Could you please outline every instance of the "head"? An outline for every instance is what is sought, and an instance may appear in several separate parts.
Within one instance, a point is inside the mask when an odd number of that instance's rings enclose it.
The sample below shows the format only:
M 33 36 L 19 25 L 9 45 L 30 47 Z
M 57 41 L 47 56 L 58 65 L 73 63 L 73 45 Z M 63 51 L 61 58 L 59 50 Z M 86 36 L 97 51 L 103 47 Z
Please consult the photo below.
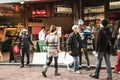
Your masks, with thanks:
M 79 27 L 80 26 L 84 25 L 84 22 L 81 18 L 78 22 Z
M 76 34 L 79 30 L 78 25 L 73 25 L 72 28 L 72 29 Z
M 101 22 L 102 26 L 107 26 L 108 24 L 108 23 L 107 19 L 102 19 Z
M 25 28 L 22 29 L 22 34 L 28 34 L 28 30 Z
M 45 26 L 41 26 L 41 30 L 45 30 Z
M 56 26 L 55 25 L 51 25 L 50 28 L 50 33 L 52 33 L 56 31 Z

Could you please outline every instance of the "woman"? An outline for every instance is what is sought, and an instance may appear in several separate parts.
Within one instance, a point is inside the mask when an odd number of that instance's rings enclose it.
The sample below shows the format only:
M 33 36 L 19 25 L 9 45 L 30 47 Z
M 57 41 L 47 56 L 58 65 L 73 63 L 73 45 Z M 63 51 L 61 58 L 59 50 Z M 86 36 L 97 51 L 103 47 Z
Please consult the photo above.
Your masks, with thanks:
M 59 75 L 58 72 L 58 52 L 60 52 L 59 45 L 59 38 L 56 32 L 56 27 L 53 25 L 51 25 L 50 28 L 50 32 L 46 37 L 47 51 L 48 55 L 47 53 L 48 57 L 48 61 L 44 67 L 43 71 L 42 72 L 43 76 L 46 77 L 47 77 L 46 74 L 47 70 L 51 63 L 54 56 L 55 65 L 54 63 L 55 69 L 55 76 Z

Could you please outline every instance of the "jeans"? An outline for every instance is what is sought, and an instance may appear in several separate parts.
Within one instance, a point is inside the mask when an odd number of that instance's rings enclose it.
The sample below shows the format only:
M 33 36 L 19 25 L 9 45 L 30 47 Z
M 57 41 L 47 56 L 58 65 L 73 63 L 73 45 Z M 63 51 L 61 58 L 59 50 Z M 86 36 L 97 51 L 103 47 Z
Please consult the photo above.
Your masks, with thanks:
M 71 68 L 74 63 L 74 71 L 78 71 L 79 70 L 78 57 L 79 56 L 75 56 L 75 58 L 73 55 L 73 57 L 74 61 L 72 63 L 68 64 L 69 68 L 70 66 Z
M 28 47 L 24 47 L 23 49 L 22 47 L 22 52 L 21 59 L 21 63 L 24 67 L 24 57 L 26 53 L 27 61 L 27 66 L 30 62 L 30 51 Z
M 104 57 L 106 65 L 107 73 L 108 73 L 108 77 L 112 77 L 111 67 L 110 58 L 110 54 L 101 52 L 99 52 L 98 55 L 98 61 L 96 66 L 95 73 L 98 77 L 99 76 L 99 72 L 100 72 L 101 65 L 103 58 Z

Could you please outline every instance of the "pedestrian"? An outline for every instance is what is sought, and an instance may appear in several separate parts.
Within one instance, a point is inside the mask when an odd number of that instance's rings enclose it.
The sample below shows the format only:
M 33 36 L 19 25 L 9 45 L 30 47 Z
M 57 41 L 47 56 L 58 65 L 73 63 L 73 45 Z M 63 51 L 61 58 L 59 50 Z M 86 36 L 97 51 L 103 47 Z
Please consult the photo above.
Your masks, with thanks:
M 40 40 L 45 40 L 45 33 L 46 35 L 45 30 L 45 26 L 42 26 L 41 28 L 41 32 L 40 30 L 38 37 L 40 42 Z
M 87 62 L 87 66 L 86 70 L 90 70 L 91 68 L 90 67 L 90 63 L 88 55 L 87 44 L 88 37 L 91 36 L 92 33 L 87 31 L 85 26 L 83 20 L 79 20 L 78 24 L 80 29 L 79 28 L 79 33 L 81 38 L 82 48 L 81 47 L 82 52 L 79 56 L 79 68 L 82 69 L 82 54 L 86 55 L 85 56 L 85 58 Z
M 118 28 L 118 33 L 117 38 L 116 42 L 117 40 L 116 44 L 117 52 L 117 58 L 115 66 L 113 72 L 116 73 L 120 73 L 120 28 Z
M 95 73 L 90 74 L 90 78 L 91 77 L 98 79 L 99 78 L 99 74 L 101 67 L 103 56 L 105 59 L 107 72 L 108 74 L 108 76 L 106 80 L 112 80 L 111 64 L 110 61 L 110 51 L 109 53 L 110 49 L 110 43 L 109 43 L 111 38 L 109 26 L 108 28 L 107 24 L 108 26 L 108 21 L 106 19 L 102 19 L 104 20 L 101 20 L 100 29 L 97 34 L 96 43 L 95 51 L 98 53 L 98 58 L 97 56 L 98 61 L 95 69 Z
M 27 62 L 26 66 L 29 66 L 30 62 L 30 52 L 29 47 L 30 43 L 35 49 L 35 47 L 31 40 L 30 35 L 28 35 L 28 33 L 27 29 L 23 28 L 23 30 L 21 31 L 19 36 L 20 42 L 19 44 L 21 49 L 21 64 L 20 68 L 23 68 L 24 66 L 24 59 L 25 53 L 27 58 Z
M 43 68 L 42 73 L 43 76 L 46 77 L 47 77 L 46 73 L 48 68 L 50 65 L 54 57 L 54 63 L 55 61 L 54 65 L 55 69 L 55 74 L 53 75 L 57 76 L 61 74 L 58 73 L 58 52 L 60 52 L 60 47 L 59 49 L 60 45 L 59 42 L 60 44 L 59 39 L 59 38 L 56 31 L 56 26 L 55 25 L 51 25 L 50 28 L 50 33 L 46 36 L 46 40 L 45 41 L 47 45 L 47 52 L 48 60 Z
M 79 56 L 81 52 L 81 40 L 80 36 L 78 32 L 79 31 L 78 26 L 79 25 L 73 25 L 72 28 L 73 31 L 69 36 L 66 44 L 68 45 L 68 50 L 69 54 L 73 57 L 74 63 L 72 62 L 73 63 L 69 63 L 67 67 L 68 67 L 69 70 L 72 66 L 74 64 L 74 73 L 76 74 L 80 74 L 79 67 L 78 61 L 79 63 L 78 59 L 79 61 Z

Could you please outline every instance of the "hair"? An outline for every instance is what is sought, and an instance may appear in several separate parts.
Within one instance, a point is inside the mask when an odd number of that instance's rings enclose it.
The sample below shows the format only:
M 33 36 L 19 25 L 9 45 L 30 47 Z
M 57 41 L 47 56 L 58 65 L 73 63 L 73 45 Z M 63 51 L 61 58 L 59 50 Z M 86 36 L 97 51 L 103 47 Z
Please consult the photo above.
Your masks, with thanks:
M 103 26 L 107 26 L 108 24 L 108 23 L 107 19 L 103 19 L 101 22 L 101 23 Z
M 55 32 L 56 30 L 56 26 L 55 25 L 51 25 L 50 28 L 50 32 Z
M 41 26 L 41 29 L 45 29 L 45 26 Z

